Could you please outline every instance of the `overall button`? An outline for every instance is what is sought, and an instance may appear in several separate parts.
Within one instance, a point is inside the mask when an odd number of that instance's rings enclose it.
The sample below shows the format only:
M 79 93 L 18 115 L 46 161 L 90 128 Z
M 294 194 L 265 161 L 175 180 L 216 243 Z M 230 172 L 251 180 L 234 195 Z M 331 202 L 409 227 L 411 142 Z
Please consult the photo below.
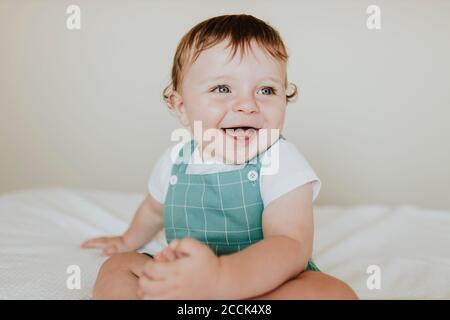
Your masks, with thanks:
M 247 175 L 247 176 L 250 181 L 256 181 L 258 177 L 258 175 L 257 171 L 253 170 L 250 170 Z
M 170 178 L 169 182 L 171 185 L 175 185 L 177 183 L 177 179 L 178 180 L 176 175 L 172 175 Z

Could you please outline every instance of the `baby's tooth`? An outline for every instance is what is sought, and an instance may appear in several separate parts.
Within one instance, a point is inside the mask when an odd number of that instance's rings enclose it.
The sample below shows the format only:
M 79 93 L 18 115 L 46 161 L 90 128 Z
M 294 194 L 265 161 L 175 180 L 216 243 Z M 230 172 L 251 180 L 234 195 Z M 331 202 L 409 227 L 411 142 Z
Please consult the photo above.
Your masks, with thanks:
M 225 132 L 226 130 L 226 134 L 227 134 L 234 137 L 235 135 L 235 130 L 233 129 L 226 129 Z
M 235 130 L 235 135 L 238 137 L 245 137 L 245 130 L 241 129 L 243 128 L 239 128 Z
M 240 139 L 244 139 L 252 136 L 256 131 L 254 128 L 250 128 L 245 130 L 242 128 L 237 128 L 235 129 L 231 128 L 226 128 L 228 129 L 225 129 L 226 134 L 227 134 L 236 138 Z
M 246 130 L 246 135 L 249 137 L 253 135 L 256 131 L 254 128 L 251 128 Z

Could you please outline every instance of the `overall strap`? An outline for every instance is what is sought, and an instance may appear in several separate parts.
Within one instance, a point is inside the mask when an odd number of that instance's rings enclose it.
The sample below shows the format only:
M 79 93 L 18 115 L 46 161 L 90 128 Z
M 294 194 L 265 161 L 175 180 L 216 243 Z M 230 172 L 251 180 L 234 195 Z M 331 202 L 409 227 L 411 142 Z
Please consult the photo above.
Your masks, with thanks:
M 182 172 L 186 172 L 186 168 L 189 163 L 192 154 L 196 147 L 197 143 L 194 139 L 189 140 L 191 141 L 186 142 L 178 152 L 178 156 L 173 166 L 172 172 L 173 171 Z

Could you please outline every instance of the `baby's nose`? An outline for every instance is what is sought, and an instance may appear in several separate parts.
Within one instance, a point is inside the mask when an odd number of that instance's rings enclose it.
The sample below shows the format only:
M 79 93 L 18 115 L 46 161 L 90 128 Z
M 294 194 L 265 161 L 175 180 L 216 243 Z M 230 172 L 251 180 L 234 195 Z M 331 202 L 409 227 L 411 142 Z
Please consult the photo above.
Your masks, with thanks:
M 234 106 L 233 111 L 237 112 L 254 113 L 259 111 L 259 109 L 258 107 L 254 101 L 247 101 L 249 102 L 240 103 Z

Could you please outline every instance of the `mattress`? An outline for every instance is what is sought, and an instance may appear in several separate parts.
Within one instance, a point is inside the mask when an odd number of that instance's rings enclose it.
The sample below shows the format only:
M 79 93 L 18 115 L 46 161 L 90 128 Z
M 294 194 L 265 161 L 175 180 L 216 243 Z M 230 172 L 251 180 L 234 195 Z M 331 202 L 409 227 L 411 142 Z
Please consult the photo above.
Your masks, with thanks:
M 143 199 L 145 194 L 55 188 L 33 189 L 3 194 L 0 198 L 0 299 L 90 299 L 93 285 L 98 271 L 105 259 L 96 250 L 81 250 L 79 246 L 86 239 L 97 236 L 118 235 L 125 231 L 135 211 Z M 313 258 L 321 270 L 347 282 L 362 299 L 450 299 L 450 212 L 421 208 L 409 205 L 391 206 L 380 204 L 367 204 L 355 206 L 315 206 L 315 229 Z M 167 244 L 162 229 L 155 238 L 141 250 L 153 254 L 161 250 Z M 79 287 L 72 282 L 75 272 L 79 275 Z M 378 286 L 372 287 L 374 275 L 378 277 Z M 377 273 L 371 273 L 371 266 L 375 266 Z

